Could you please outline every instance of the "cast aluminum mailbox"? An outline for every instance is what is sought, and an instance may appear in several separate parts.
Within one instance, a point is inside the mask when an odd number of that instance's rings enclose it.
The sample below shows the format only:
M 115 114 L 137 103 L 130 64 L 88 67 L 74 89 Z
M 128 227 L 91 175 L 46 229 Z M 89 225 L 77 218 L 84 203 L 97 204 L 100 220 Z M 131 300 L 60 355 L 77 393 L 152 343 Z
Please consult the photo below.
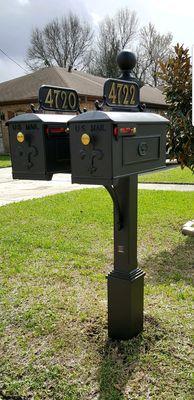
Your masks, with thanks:
M 165 167 L 166 157 L 165 158 L 166 146 L 166 132 L 168 120 L 160 115 L 151 113 L 129 112 L 117 112 L 91 111 L 72 118 L 69 124 L 70 128 L 70 147 L 71 151 L 72 183 L 78 183 L 112 185 L 116 183 L 120 178 L 135 174 Z
M 10 150 L 12 162 L 12 173 L 14 179 L 51 180 L 54 173 L 65 172 L 71 172 L 69 134 L 68 122 L 72 117 L 72 115 L 37 114 L 33 113 L 29 113 L 16 116 L 8 121 L 9 128 Z

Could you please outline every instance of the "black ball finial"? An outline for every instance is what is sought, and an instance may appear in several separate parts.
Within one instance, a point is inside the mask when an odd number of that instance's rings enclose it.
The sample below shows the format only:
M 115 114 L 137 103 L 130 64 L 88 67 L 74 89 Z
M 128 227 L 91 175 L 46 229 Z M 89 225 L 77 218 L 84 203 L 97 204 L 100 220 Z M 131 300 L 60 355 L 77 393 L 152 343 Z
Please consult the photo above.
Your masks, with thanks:
M 136 57 L 134 53 L 127 50 L 124 50 L 120 52 L 117 57 L 117 63 L 121 71 L 130 71 L 135 67 L 136 63 Z

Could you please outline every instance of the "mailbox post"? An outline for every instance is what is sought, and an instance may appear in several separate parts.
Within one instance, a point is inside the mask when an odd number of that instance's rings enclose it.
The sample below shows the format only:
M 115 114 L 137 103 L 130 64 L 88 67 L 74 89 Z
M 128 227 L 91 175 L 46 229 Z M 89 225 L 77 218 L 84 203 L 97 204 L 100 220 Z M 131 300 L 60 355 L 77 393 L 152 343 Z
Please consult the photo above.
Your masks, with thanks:
M 120 179 L 115 187 L 114 192 L 116 194 L 115 201 L 113 194 L 114 214 L 114 270 L 107 276 L 108 282 L 108 333 L 109 337 L 117 339 L 129 339 L 135 336 L 143 330 L 143 311 L 144 289 L 144 272 L 138 268 L 137 253 L 137 229 L 138 175 L 134 174 Z M 131 77 L 131 71 L 136 64 L 136 60 L 133 53 L 121 52 L 118 57 L 117 61 L 122 71 L 121 79 L 128 81 L 134 81 L 138 85 L 137 80 Z M 120 224 L 118 224 L 118 208 L 120 215 Z
M 108 276 L 108 331 L 109 337 L 117 339 L 129 339 L 141 332 L 143 328 L 143 300 L 144 278 L 144 272 L 138 268 L 137 263 L 137 173 L 128 177 L 119 179 L 118 183 L 114 188 L 114 193 L 116 201 L 114 199 L 114 270 Z M 118 206 L 122 223 L 118 224 Z
M 165 167 L 166 139 L 166 129 L 168 120 L 156 114 L 141 112 L 144 108 L 140 106 L 139 97 L 139 86 L 137 80 L 131 77 L 130 73 L 135 64 L 135 57 L 133 53 L 127 52 L 121 52 L 118 58 L 118 63 L 123 72 L 119 80 L 110 79 L 105 82 L 104 91 L 104 103 L 111 108 L 110 112 L 103 111 L 103 105 L 96 104 L 98 111 L 87 112 L 72 119 L 69 124 L 70 128 L 70 142 L 72 183 L 102 184 L 112 197 L 114 208 L 114 270 L 107 276 L 108 286 L 108 336 L 114 339 L 131 339 L 143 330 L 143 306 L 144 272 L 138 268 L 137 257 L 137 181 L 138 173 Z

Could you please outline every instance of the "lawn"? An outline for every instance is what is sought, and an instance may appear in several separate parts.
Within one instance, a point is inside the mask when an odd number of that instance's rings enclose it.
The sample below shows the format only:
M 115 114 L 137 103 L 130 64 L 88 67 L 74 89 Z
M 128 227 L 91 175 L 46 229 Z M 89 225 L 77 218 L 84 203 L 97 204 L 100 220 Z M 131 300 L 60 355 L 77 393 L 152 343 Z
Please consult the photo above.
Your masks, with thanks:
M 178 166 L 177 167 L 166 170 L 165 171 L 163 170 L 152 173 L 140 175 L 138 181 L 141 183 L 171 183 L 184 184 L 182 183 L 194 184 L 194 174 L 187 168 L 182 169 L 180 168 L 182 167 Z
M 5 167 L 10 167 L 11 165 L 11 163 L 10 156 L 6 155 L 0 155 L 0 168 Z
M 64 400 L 149 400 L 189 400 L 193 399 L 191 388 L 191 312 L 192 300 L 191 269 L 194 263 L 194 242 L 192 238 L 184 237 L 180 231 L 182 224 L 194 217 L 194 193 L 145 191 L 139 191 L 139 241 L 138 250 L 139 266 L 146 271 L 145 288 L 145 321 L 143 334 L 129 341 L 112 341 L 107 339 L 107 307 L 106 276 L 112 269 L 113 255 L 112 204 L 108 194 L 102 189 L 87 189 L 9 205 L 0 208 L 0 229 L 1 297 L 0 384 L 0 398 L 14 400 L 41 400 L 45 399 Z

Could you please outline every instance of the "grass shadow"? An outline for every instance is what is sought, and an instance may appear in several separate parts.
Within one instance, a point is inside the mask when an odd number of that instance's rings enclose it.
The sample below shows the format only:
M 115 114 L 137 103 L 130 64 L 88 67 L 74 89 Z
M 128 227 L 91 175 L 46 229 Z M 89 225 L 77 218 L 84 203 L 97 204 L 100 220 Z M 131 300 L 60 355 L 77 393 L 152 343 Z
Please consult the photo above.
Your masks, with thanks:
M 141 334 L 129 341 L 115 341 L 107 340 L 102 350 L 102 360 L 99 372 L 99 383 L 100 389 L 99 400 L 124 400 L 133 398 L 133 386 L 136 378 L 136 374 L 141 370 L 142 359 L 149 353 L 150 354 L 157 348 L 156 353 L 158 349 L 170 334 L 170 325 L 167 333 L 163 321 L 156 317 L 152 317 L 149 315 L 145 315 L 144 330 Z M 162 251 L 157 254 L 148 257 L 142 260 L 140 267 L 147 272 L 147 281 L 153 285 L 167 284 L 181 282 L 188 284 L 192 284 L 192 268 L 194 265 L 194 239 L 187 237 L 183 244 L 175 247 L 170 251 Z M 149 398 L 149 382 L 145 383 L 144 388 L 144 393 L 137 393 L 138 389 L 137 381 L 135 385 L 136 394 L 143 398 Z M 143 380 L 147 380 L 146 375 Z M 161 344 L 157 342 L 161 340 Z
M 194 238 L 188 237 L 182 245 L 177 246 L 171 250 L 166 250 L 150 256 L 140 261 L 139 266 L 141 268 L 146 272 L 146 278 L 151 284 L 166 283 L 175 283 L 179 281 L 183 281 L 187 284 L 192 284 L 192 270 L 194 266 Z
M 99 372 L 99 382 L 100 392 L 98 398 L 100 400 L 124 400 L 132 395 L 130 386 L 130 381 L 136 370 L 142 356 L 151 351 L 157 341 L 164 339 L 163 338 L 166 334 L 165 330 L 162 326 L 161 322 L 149 315 L 145 316 L 144 332 L 131 340 L 127 341 L 117 341 L 107 340 L 104 347 L 102 349 L 102 360 Z

